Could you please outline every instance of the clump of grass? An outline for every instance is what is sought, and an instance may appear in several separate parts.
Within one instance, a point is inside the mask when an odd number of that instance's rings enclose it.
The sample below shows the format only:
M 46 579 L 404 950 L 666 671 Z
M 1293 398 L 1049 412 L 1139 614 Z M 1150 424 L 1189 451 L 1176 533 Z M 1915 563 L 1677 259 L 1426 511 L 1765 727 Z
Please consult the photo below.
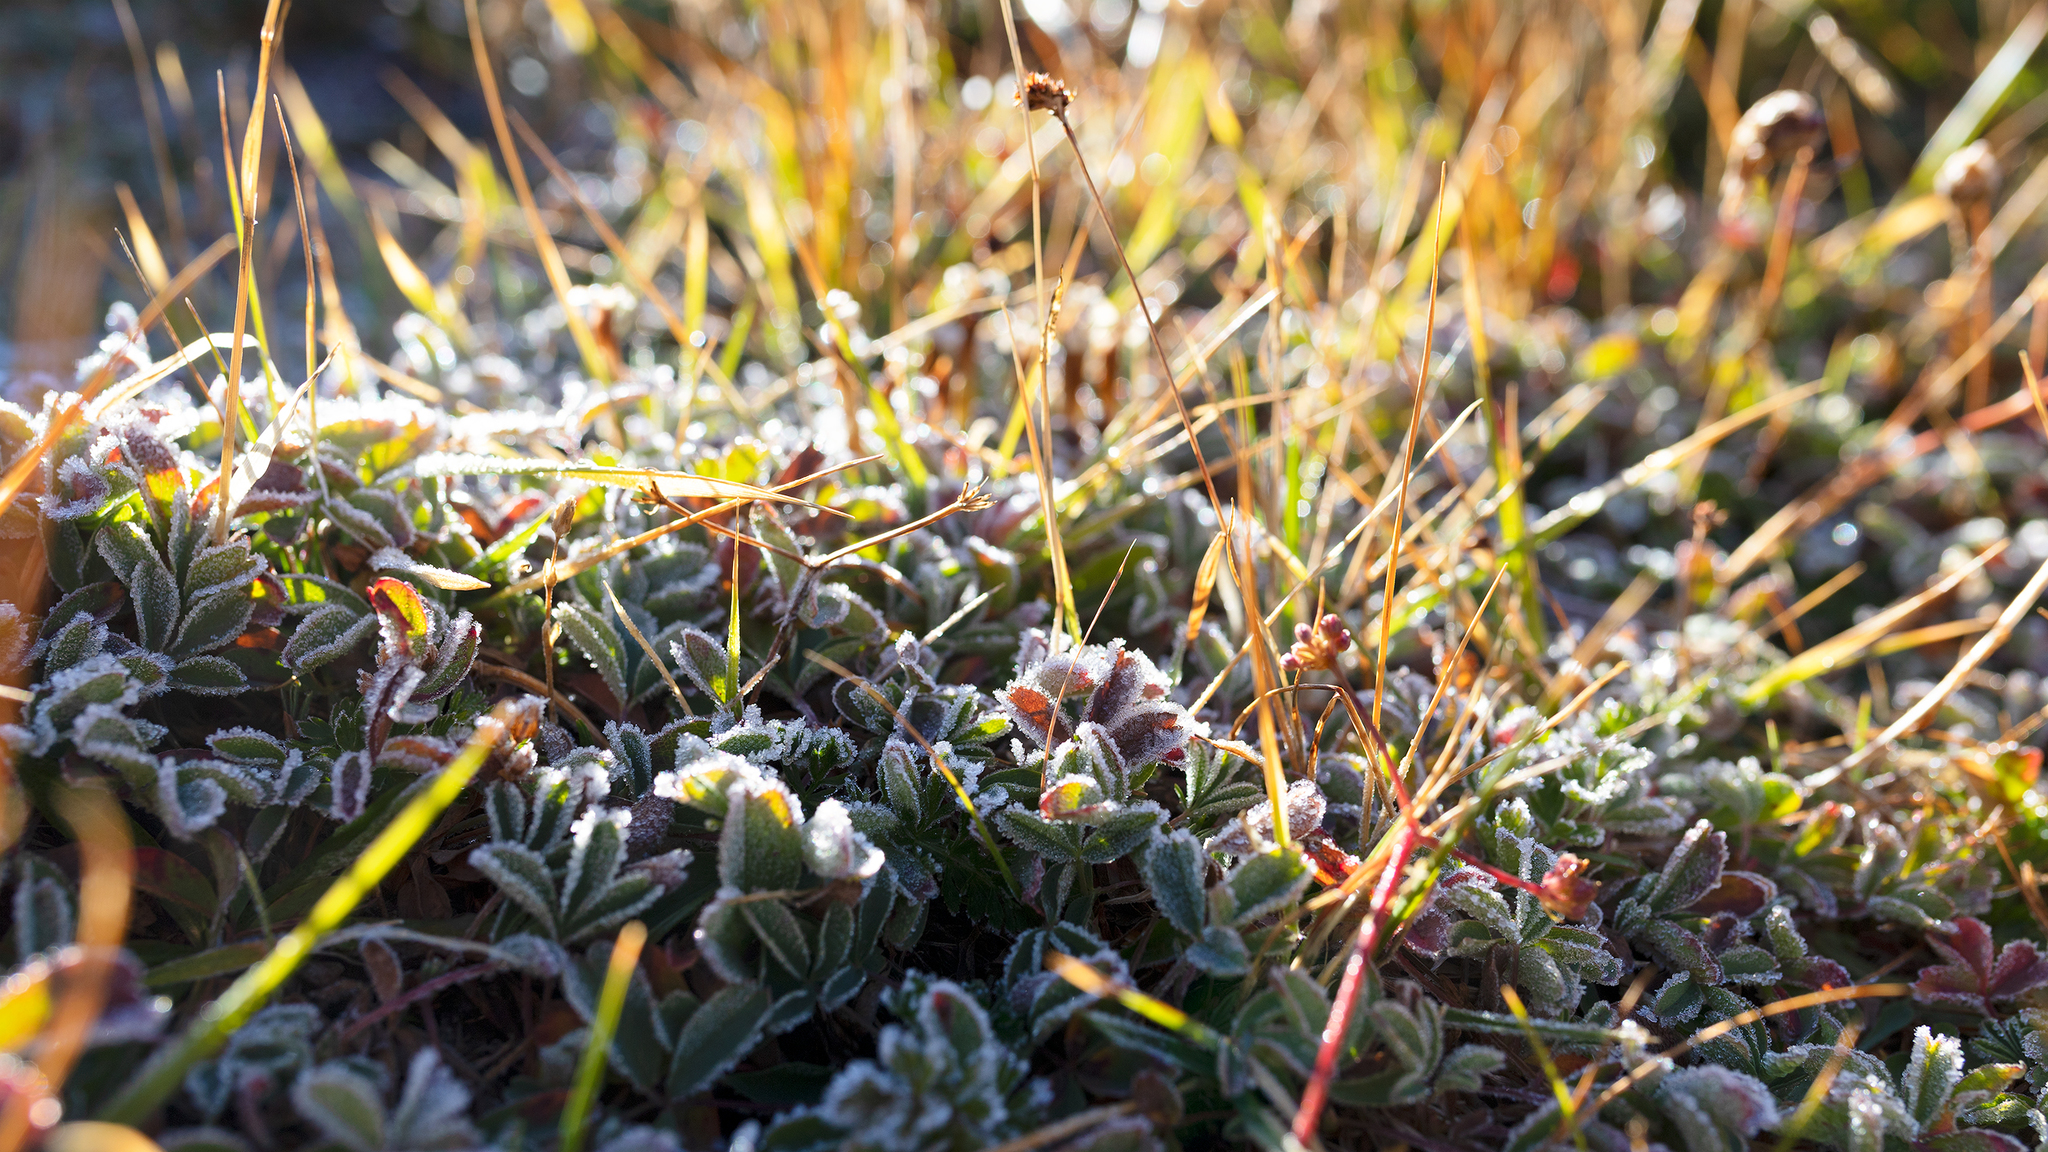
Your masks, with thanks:
M 2048 1140 L 2041 760 L 2048 408 L 2018 343 L 2045 330 L 2035 79 L 2026 68 L 2048 19 L 1982 16 L 1983 72 L 1950 78 L 1920 31 L 1727 5 L 1713 28 L 1689 5 L 1591 15 L 1481 6 L 1091 7 L 1084 22 L 913 5 L 641 8 L 469 0 L 460 44 L 492 129 L 475 141 L 408 79 L 389 84 L 430 145 L 372 149 L 382 179 L 351 172 L 289 62 L 286 6 L 269 9 L 237 163 L 221 76 L 222 211 L 121 194 L 145 309 L 118 308 L 75 380 L 0 414 L 0 530 L 27 562 L 0 607 L 0 794 L 12 973 L 0 991 L 0 1149 L 133 1137 L 166 1148 L 921 1149 L 1750 1147 L 2027 1149 Z M 398 290 L 399 315 L 349 314 L 329 235 Z M 159 192 L 181 180 L 153 86 L 143 102 Z M 125 66 L 148 82 L 152 45 L 124 3 Z M 1916 97 L 1949 108 L 1921 142 L 1896 115 Z M 303 387 L 276 367 L 297 338 Z

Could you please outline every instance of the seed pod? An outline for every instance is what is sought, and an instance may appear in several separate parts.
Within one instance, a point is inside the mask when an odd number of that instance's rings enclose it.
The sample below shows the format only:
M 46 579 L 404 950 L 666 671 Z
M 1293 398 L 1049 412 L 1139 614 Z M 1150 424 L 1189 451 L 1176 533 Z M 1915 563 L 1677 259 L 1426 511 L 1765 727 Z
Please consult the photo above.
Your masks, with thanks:
M 2002 182 L 2002 170 L 1988 144 L 1980 139 L 1954 152 L 1941 165 L 1934 179 L 1934 190 L 1964 210 L 1987 204 L 1996 196 Z
M 1815 100 L 1808 94 L 1794 90 L 1779 90 L 1759 100 L 1744 113 L 1731 133 L 1728 162 L 1731 170 L 1747 180 L 1763 173 L 1776 163 L 1795 156 L 1801 149 L 1817 145 L 1825 133 L 1825 121 Z

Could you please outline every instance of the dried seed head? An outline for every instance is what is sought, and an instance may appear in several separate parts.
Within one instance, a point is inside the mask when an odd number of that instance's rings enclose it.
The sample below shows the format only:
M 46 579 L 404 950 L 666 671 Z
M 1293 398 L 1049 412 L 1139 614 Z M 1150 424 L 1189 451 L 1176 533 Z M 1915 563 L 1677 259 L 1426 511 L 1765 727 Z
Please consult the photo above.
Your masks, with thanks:
M 1071 92 L 1063 82 L 1043 72 L 1033 72 L 1026 77 L 1021 87 L 1018 98 L 1028 110 L 1049 112 L 1063 120 L 1072 98 Z
M 1730 137 L 1729 164 L 1745 180 L 1761 174 L 1778 162 L 1792 157 L 1802 149 L 1817 145 L 1825 133 L 1825 121 L 1815 100 L 1808 94 L 1794 90 L 1779 90 L 1759 100 L 1742 115 Z
M 2002 182 L 2002 170 L 1988 144 L 1980 139 L 1958 150 L 1947 158 L 1939 168 L 1934 180 L 1934 190 L 1960 207 L 1965 208 L 1988 204 L 1997 193 Z

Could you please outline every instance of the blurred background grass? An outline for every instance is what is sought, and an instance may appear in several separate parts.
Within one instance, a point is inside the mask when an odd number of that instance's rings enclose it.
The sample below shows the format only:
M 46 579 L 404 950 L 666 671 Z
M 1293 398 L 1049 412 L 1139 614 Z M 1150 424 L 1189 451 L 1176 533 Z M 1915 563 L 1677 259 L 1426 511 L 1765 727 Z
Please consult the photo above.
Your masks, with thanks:
M 1924 198 L 1931 163 L 1983 130 L 2015 186 L 2033 167 L 2048 103 L 2037 55 L 2043 11 L 2018 0 L 1495 3 L 1033 0 L 1018 7 L 1021 58 L 1075 87 L 1077 131 L 1149 298 L 1198 343 L 1265 287 L 1278 249 L 1285 311 L 1271 347 L 1253 322 L 1211 368 L 1242 397 L 1286 387 L 1294 408 L 1239 421 L 1277 431 L 1365 388 L 1364 427 L 1390 440 L 1407 421 L 1399 382 L 1421 343 L 1440 170 L 1451 182 L 1436 351 L 1452 402 L 1494 383 L 1536 437 L 1532 519 L 1718 417 L 1808 378 L 1830 381 L 1817 417 L 1784 418 L 1616 501 L 1542 554 L 1563 611 L 1592 617 L 1639 573 L 1670 576 L 1694 497 L 1712 497 L 1729 518 L 1707 536 L 1730 550 L 1868 443 L 1914 373 L 1952 353 L 1964 224 Z M 1017 451 L 1010 349 L 1036 350 L 1028 157 L 996 3 L 482 0 L 478 10 L 509 103 L 576 175 L 574 193 L 529 151 L 523 160 L 577 282 L 627 282 L 576 200 L 605 216 L 705 349 L 681 348 L 646 301 L 627 300 L 606 340 L 622 370 L 726 371 L 738 381 L 733 413 L 705 412 L 713 437 L 759 429 L 746 409 L 801 392 L 810 359 L 837 334 L 957 445 Z M 458 0 L 302 3 L 286 13 L 279 82 L 336 270 L 319 342 L 353 344 L 452 403 L 505 399 L 467 357 L 488 352 L 549 372 L 570 348 L 494 146 Z M 179 4 L 25 1 L 0 10 L 0 357 L 11 398 L 29 403 L 93 345 L 110 301 L 146 299 L 153 245 L 170 270 L 231 227 L 221 171 L 221 105 L 238 140 L 254 72 L 262 4 Z M 1163 395 L 1116 258 L 1048 124 L 1040 133 L 1046 275 L 1070 271 L 1052 404 L 1061 478 L 1132 464 L 1114 446 Z M 1921 583 L 1988 514 L 2003 534 L 2048 513 L 2048 491 L 1992 480 L 2027 470 L 1993 435 L 1840 512 L 1803 525 L 1772 564 L 1789 596 L 1869 554 L 1858 595 L 1815 609 L 1818 626 Z M 1753 189 L 1747 222 L 1717 220 L 1726 143 L 1743 108 L 1787 86 L 1817 97 L 1829 136 L 1800 192 L 1771 314 L 1756 318 L 1779 179 Z M 1279 438 L 1248 456 L 1246 496 L 1290 546 L 1310 555 L 1330 533 L 1324 456 L 1378 472 L 1335 422 L 1320 420 L 1308 450 Z M 263 184 L 257 277 L 274 362 L 300 364 L 305 275 L 274 127 Z M 2028 182 L 1992 268 L 1992 301 L 2011 300 L 2048 252 L 2031 220 L 2043 190 Z M 233 275 L 222 266 L 170 318 L 183 337 L 230 326 Z M 1991 357 L 2001 396 L 2013 392 L 2024 330 Z M 844 413 L 813 413 L 849 444 L 870 414 L 856 395 Z M 2016 581 L 2029 562 L 2017 552 L 1993 569 Z M 1001 297 L 1017 307 L 1013 329 L 987 313 Z M 897 341 L 867 342 L 935 314 Z
M 1455 144 L 1494 81 L 1529 81 L 1551 60 L 1567 73 L 1541 118 L 1551 130 L 1525 156 L 1505 155 L 1506 182 L 1534 187 L 1588 159 L 1595 95 L 1617 61 L 1602 58 L 1611 35 L 1642 34 L 1691 5 L 1616 1 L 1581 5 L 1474 3 L 1135 4 L 1133 0 L 1039 0 L 1019 7 L 1026 61 L 1111 83 L 1127 97 L 1196 63 L 1239 113 L 1283 111 L 1324 82 L 1368 87 L 1371 107 L 1349 147 L 1319 140 L 1301 155 L 1299 206 L 1324 209 L 1359 175 L 1379 178 L 1352 211 L 1370 223 L 1373 196 L 1393 200 L 1421 123 L 1441 132 L 1435 152 Z M 110 239 L 123 216 L 115 188 L 125 183 L 160 231 L 170 223 L 137 74 L 137 55 L 159 114 L 187 235 L 225 228 L 216 71 L 229 91 L 228 118 L 239 134 L 255 67 L 261 0 L 134 0 L 132 37 L 115 5 L 97 0 L 14 0 L 0 10 L 0 275 L 12 290 L 0 295 L 0 369 L 61 372 L 90 346 L 107 303 L 136 296 L 135 275 Z M 1931 134 L 2028 11 L 2024 0 L 1864 0 L 1823 6 L 1785 0 L 1699 3 L 1678 75 L 1629 156 L 1645 158 L 1644 188 L 1701 189 L 1718 166 L 1715 125 L 1777 87 L 1855 90 L 1829 58 L 1861 58 L 1884 101 L 1847 100 L 1858 155 L 1843 178 L 1842 208 L 1881 203 L 1905 183 Z M 389 90 L 388 75 L 403 74 L 474 141 L 489 134 L 457 0 L 302 1 L 288 12 L 284 58 L 317 108 L 351 180 L 394 183 L 375 153 L 386 145 L 447 184 L 450 165 Z M 619 122 L 647 99 L 618 60 L 566 36 L 549 0 L 485 0 L 481 8 L 515 105 L 569 155 L 597 160 L 605 143 L 646 150 L 645 132 Z M 640 3 L 615 8 L 630 24 L 676 27 L 723 61 L 663 59 L 687 89 L 696 74 L 758 60 L 798 73 L 832 48 L 881 37 L 901 4 Z M 901 18 L 916 42 L 921 127 L 937 108 L 1006 128 L 1007 85 L 990 84 L 1012 72 L 995 3 L 914 4 Z M 360 328 L 383 333 L 405 303 L 346 235 L 335 245 Z M 2044 87 L 2041 70 L 2029 66 L 2002 97 L 2003 110 L 2026 109 Z M 813 8 L 841 25 L 798 33 L 793 13 Z M 1594 314 L 1603 302 L 1588 287 L 1558 294 Z M 402 197 L 408 242 L 427 233 Z M 1141 145 L 1173 130 L 1154 120 L 1139 128 Z M 1707 90 L 1725 77 L 1732 85 L 1711 114 Z M 1182 239 L 1202 232 L 1200 216 L 1181 222 Z M 1742 33 L 1739 55 L 1724 49 L 1731 30 Z M 1184 125 L 1175 144 L 1199 151 Z

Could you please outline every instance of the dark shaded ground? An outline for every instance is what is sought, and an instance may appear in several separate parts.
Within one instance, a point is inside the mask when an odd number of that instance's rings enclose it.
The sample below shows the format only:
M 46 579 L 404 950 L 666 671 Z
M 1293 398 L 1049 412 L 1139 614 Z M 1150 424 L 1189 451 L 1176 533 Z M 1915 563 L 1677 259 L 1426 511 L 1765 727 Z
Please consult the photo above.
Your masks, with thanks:
M 264 5 L 256 2 L 138 2 L 133 15 L 164 124 L 169 166 L 176 177 L 184 228 L 168 219 L 134 60 L 113 2 L 27 0 L 0 5 L 0 277 L 0 369 L 19 379 L 37 371 L 63 374 L 99 331 L 106 299 L 146 297 L 113 236 L 127 230 L 116 189 L 125 183 L 155 230 L 171 267 L 231 227 L 222 183 L 219 91 L 224 87 L 236 140 L 248 113 Z M 311 0 L 289 12 L 284 62 L 302 81 L 350 168 L 368 171 L 363 150 L 376 139 L 396 140 L 403 149 L 418 132 L 384 87 L 383 76 L 400 69 L 468 132 L 483 130 L 483 110 L 460 56 L 461 4 L 412 5 Z M 343 283 L 357 286 L 352 245 L 337 244 Z M 206 284 L 193 300 L 205 316 L 214 314 Z M 286 355 L 296 356 L 296 340 L 286 340 Z

